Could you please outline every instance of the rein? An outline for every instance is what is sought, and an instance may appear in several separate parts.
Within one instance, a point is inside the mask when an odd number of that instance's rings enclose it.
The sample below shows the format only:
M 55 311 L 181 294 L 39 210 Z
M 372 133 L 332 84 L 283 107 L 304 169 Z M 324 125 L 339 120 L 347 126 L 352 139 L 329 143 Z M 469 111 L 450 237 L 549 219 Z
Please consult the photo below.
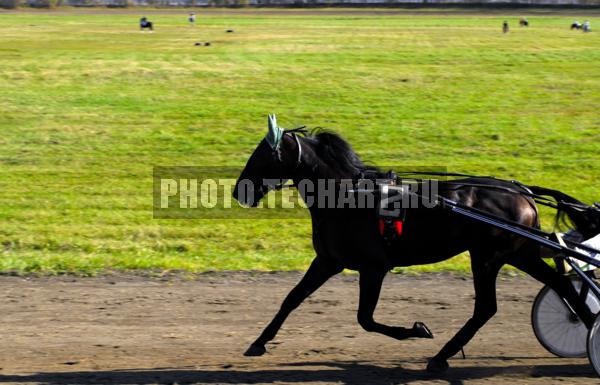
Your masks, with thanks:
M 456 190 L 466 187 L 473 187 L 485 189 L 491 189 L 524 196 L 532 199 L 535 203 L 557 209 L 562 205 L 569 206 L 580 210 L 587 209 L 591 207 L 600 211 L 600 204 L 596 203 L 594 206 L 580 205 L 572 203 L 552 200 L 545 196 L 533 193 L 527 186 L 515 180 L 505 181 L 511 183 L 519 189 L 502 186 L 489 185 L 482 183 L 456 182 L 452 181 L 443 181 L 445 190 Z M 493 176 L 481 176 L 459 173 L 455 173 L 428 171 L 404 171 L 396 174 L 407 176 L 414 175 L 420 175 L 456 177 L 478 178 L 482 179 L 501 180 Z M 298 169 L 302 163 L 303 148 L 298 134 L 307 134 L 306 125 L 292 129 L 286 130 L 281 130 L 284 135 L 290 135 L 296 143 L 297 147 L 297 155 L 294 170 Z M 286 184 L 287 180 L 274 186 L 273 185 L 272 190 L 280 190 L 286 187 L 297 187 L 295 183 L 290 184 Z M 282 163 L 281 150 L 280 146 L 273 147 L 273 152 L 280 163 Z M 420 178 L 410 178 L 421 183 L 432 179 Z M 363 172 L 360 179 L 365 180 L 377 181 L 379 178 L 365 178 Z M 402 177 L 396 179 L 402 180 Z
M 565 202 L 561 201 L 557 202 L 544 196 L 533 193 L 518 181 L 513 180 L 509 181 L 524 190 L 518 190 L 508 187 L 473 183 L 443 182 L 447 184 L 455 185 L 452 187 L 448 186 L 445 190 L 457 190 L 463 187 L 472 187 L 502 191 L 508 193 L 525 196 L 530 198 L 537 204 L 557 209 L 559 204 L 569 206 L 580 209 L 585 209 L 592 207 L 597 210 L 600 210 L 600 204 L 597 203 L 592 206 L 577 205 L 573 203 Z M 296 165 L 296 169 L 301 163 L 302 148 L 297 136 L 292 134 L 296 140 L 299 149 L 298 158 Z M 296 184 L 289 184 L 281 183 L 272 188 L 275 190 L 279 190 L 285 187 L 297 187 Z M 362 178 L 352 182 L 356 182 L 367 179 L 376 182 L 378 178 Z M 451 174 L 441 173 L 437 175 L 452 175 L 469 176 L 465 174 Z M 417 179 L 411 179 L 419 182 L 423 182 L 430 179 L 426 179 L 419 178 Z M 483 178 L 498 179 L 493 177 L 481 177 Z M 376 192 L 377 190 L 373 188 L 372 192 Z M 408 175 L 413 173 L 404 173 Z

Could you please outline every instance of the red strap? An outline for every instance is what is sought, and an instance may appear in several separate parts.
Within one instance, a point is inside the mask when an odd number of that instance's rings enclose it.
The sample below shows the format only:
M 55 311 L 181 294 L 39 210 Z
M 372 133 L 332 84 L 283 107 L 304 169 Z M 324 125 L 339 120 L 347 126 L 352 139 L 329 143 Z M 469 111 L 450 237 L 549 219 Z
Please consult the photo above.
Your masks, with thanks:
M 400 235 L 401 237 L 403 230 L 403 222 L 401 221 L 395 221 L 394 223 L 396 231 L 399 237 Z
M 401 236 L 403 231 L 403 222 L 398 220 L 399 221 L 394 221 L 394 227 L 398 236 Z M 381 235 L 383 235 L 385 230 L 385 223 L 384 219 L 379 219 L 379 231 Z

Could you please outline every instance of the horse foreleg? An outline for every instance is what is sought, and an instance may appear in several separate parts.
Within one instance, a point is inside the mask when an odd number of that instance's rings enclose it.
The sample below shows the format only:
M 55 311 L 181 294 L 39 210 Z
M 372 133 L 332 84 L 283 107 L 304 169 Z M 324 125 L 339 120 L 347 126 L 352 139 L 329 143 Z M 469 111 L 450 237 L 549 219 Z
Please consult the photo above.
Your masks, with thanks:
M 357 316 L 358 322 L 365 331 L 379 333 L 396 339 L 401 340 L 413 337 L 428 338 L 434 338 L 429 329 L 422 322 L 415 322 L 412 328 L 396 327 L 384 325 L 376 322 L 373 317 L 374 312 L 379 298 L 381 286 L 384 278 L 387 272 L 386 270 L 366 270 L 360 272 L 360 294 L 359 307 Z
M 426 369 L 431 372 L 441 372 L 445 370 L 449 367 L 447 360 L 458 352 L 473 338 L 476 333 L 497 311 L 496 290 L 496 279 L 499 271 L 503 263 L 499 263 L 497 260 L 489 262 L 477 260 L 472 254 L 472 268 L 475 293 L 475 303 L 473 315 L 455 335 L 429 362 Z
M 295 309 L 309 296 L 313 293 L 332 276 L 342 271 L 343 267 L 338 264 L 323 257 L 317 256 L 300 282 L 292 289 L 283 302 L 280 309 L 273 319 L 260 335 L 250 346 L 244 355 L 249 356 L 260 356 L 266 352 L 265 344 L 273 339 L 290 313 Z

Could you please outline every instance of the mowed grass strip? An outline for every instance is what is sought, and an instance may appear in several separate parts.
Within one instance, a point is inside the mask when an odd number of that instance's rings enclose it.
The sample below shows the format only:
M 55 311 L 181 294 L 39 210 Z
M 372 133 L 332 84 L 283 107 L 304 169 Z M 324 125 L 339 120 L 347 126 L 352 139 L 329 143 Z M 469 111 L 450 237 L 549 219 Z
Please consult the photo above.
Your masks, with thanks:
M 342 133 L 366 161 L 375 164 L 400 164 L 409 167 L 447 167 L 450 171 L 492 175 L 560 189 L 589 202 L 599 200 L 600 136 L 600 34 L 569 31 L 573 17 L 557 13 L 530 17 L 531 28 L 517 28 L 517 10 L 514 16 L 454 15 L 361 16 L 351 15 L 270 16 L 201 14 L 196 27 L 187 26 L 185 14 L 151 14 L 156 33 L 139 33 L 137 15 L 24 13 L 0 15 L 0 271 L 91 274 L 107 269 L 183 269 L 194 271 L 233 269 L 284 270 L 305 268 L 313 257 L 310 224 L 307 220 L 157 220 L 152 218 L 152 166 L 242 166 L 265 132 L 266 113 L 277 112 L 281 126 L 322 126 Z M 465 256 L 416 270 L 465 270 L 469 265 Z M 502 20 L 510 20 L 511 33 L 501 34 Z M 208 41 L 211 47 L 196 47 L 193 43 Z M 600 25 L 600 18 L 592 17 L 591 26 Z M 546 228 L 553 223 L 546 214 Z

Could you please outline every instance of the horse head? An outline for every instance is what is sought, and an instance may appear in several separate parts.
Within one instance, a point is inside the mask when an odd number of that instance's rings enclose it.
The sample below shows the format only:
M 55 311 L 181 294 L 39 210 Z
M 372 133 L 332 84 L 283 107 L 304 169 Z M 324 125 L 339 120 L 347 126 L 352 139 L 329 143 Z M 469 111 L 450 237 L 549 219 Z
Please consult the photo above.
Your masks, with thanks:
M 297 130 L 285 130 L 277 125 L 276 115 L 268 115 L 268 130 L 265 136 L 260 142 L 248 160 L 235 185 L 233 197 L 246 206 L 255 207 L 266 194 L 294 176 L 294 172 L 302 161 L 302 149 L 301 140 L 296 134 Z

